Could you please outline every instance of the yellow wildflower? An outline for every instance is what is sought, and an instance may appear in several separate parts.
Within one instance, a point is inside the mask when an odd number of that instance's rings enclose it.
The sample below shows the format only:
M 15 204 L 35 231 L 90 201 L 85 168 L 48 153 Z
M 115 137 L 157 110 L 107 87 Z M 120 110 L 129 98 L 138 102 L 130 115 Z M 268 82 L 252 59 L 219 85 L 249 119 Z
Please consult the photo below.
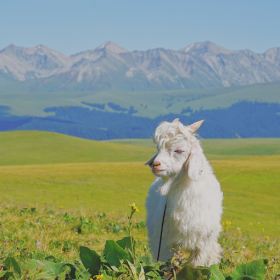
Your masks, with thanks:
M 238 233 L 241 234 L 241 230 L 239 228 Z
M 247 224 L 250 226 L 252 226 L 252 223 Z
M 269 241 L 269 237 L 268 236 L 264 236 L 264 240 L 265 238 L 268 242 Z
M 13 255 L 16 257 L 20 255 L 20 252 L 17 252 Z
M 112 214 L 116 213 L 114 212 L 116 211 L 111 211 Z
M 262 230 L 264 233 L 264 228 Z
M 230 221 L 226 221 L 222 223 L 222 225 L 226 230 L 231 224 L 231 222 Z
M 104 275 L 102 274 L 100 275 L 95 275 L 94 278 L 98 280 L 101 280 L 102 279 Z
M 63 209 L 63 206 L 58 207 L 61 209 Z
M 139 212 L 139 210 L 136 206 L 135 203 L 131 203 L 133 204 L 129 205 L 133 211 Z

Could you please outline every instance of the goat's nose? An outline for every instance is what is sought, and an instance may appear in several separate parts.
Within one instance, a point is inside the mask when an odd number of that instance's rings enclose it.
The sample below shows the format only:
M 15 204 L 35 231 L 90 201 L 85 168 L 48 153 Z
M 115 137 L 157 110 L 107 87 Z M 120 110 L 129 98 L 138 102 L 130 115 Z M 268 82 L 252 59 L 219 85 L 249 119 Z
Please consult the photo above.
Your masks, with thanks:
M 154 161 L 153 163 L 153 167 L 156 167 L 161 165 L 162 164 L 158 161 Z

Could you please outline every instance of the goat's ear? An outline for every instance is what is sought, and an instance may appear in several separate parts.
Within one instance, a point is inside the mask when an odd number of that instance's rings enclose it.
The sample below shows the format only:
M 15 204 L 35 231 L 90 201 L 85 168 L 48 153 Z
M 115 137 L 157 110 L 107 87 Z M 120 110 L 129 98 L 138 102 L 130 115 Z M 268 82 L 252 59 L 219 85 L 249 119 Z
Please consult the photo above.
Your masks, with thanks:
M 201 121 L 196 122 L 188 126 L 191 130 L 192 133 L 195 133 L 199 128 L 205 120 L 201 120 Z
M 150 165 L 151 166 L 153 162 L 157 155 L 157 153 L 155 156 L 151 158 L 148 162 L 145 163 L 145 165 Z
M 203 153 L 202 148 L 198 145 L 194 147 L 193 147 L 191 151 L 188 159 L 186 163 L 186 166 L 189 178 L 196 181 L 197 180 L 198 180 L 200 175 L 201 175 L 203 164 Z

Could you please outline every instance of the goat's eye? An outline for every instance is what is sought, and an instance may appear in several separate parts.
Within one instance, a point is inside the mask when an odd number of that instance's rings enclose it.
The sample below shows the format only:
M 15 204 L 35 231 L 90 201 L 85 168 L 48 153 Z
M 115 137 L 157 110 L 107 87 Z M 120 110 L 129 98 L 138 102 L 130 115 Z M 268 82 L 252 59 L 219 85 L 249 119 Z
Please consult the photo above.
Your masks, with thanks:
M 181 154 L 181 153 L 185 152 L 181 150 L 176 150 L 173 152 Z

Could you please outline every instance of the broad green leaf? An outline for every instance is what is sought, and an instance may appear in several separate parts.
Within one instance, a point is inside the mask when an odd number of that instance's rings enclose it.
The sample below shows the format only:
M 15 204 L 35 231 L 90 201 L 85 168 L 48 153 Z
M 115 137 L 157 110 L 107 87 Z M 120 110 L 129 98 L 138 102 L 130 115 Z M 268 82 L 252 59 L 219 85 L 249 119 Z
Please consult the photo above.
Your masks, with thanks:
M 90 279 L 91 275 L 88 271 L 84 271 L 82 272 L 81 272 L 80 276 L 81 276 L 83 280 L 87 280 Z
M 102 263 L 106 263 L 107 261 L 105 257 L 104 252 L 103 252 L 100 257 L 100 259 Z
M 110 276 L 105 274 L 104 275 L 102 279 L 103 280 L 109 280 L 114 279 Z
M 182 268 L 182 270 L 176 275 L 176 279 L 179 280 L 207 280 L 211 274 L 211 271 L 207 268 L 202 267 L 192 268 L 191 266 L 187 265 Z
M 99 272 L 101 262 L 100 257 L 95 251 L 83 246 L 79 248 L 80 253 L 80 258 L 84 266 L 92 276 L 97 275 Z
M 149 265 L 143 266 L 145 272 L 148 272 L 154 270 L 161 270 L 165 267 L 166 267 L 165 263 L 164 263 L 159 262 L 155 263 L 151 265 Z
M 232 279 L 236 279 L 241 277 L 248 276 L 255 278 L 258 280 L 263 280 L 266 273 L 267 272 L 265 267 L 257 262 L 258 261 L 253 261 L 246 264 L 244 264 L 238 267 L 227 277 L 226 276 L 226 280 Z
M 135 245 L 136 243 L 133 237 L 125 237 L 122 239 L 115 242 L 118 244 L 118 245 L 129 253 L 129 261 L 133 263 L 135 258 Z
M 0 278 L 4 276 L 8 271 L 7 270 L 5 271 L 0 272 Z
M 76 268 L 73 264 L 67 263 L 63 265 L 66 266 L 67 266 L 71 269 L 69 275 L 71 278 L 71 279 L 75 279 Z
M 153 266 L 145 266 L 143 267 L 145 272 L 148 273 L 150 271 L 152 271 L 156 268 Z
M 22 266 L 23 271 L 24 270 L 27 270 L 28 267 L 30 271 L 38 269 L 41 270 L 42 268 L 42 272 L 44 272 L 48 274 L 48 276 L 53 277 L 55 277 L 59 275 L 65 270 L 64 265 L 64 263 L 55 263 L 48 261 L 41 261 L 33 259 L 29 260 Z
M 150 277 L 155 278 L 158 276 L 160 276 L 154 271 L 148 271 L 150 272 L 146 273 L 146 276 Z
M 258 259 L 260 260 L 256 260 L 254 261 L 261 265 L 265 267 L 268 267 L 269 264 L 267 259 Z
M 5 275 L 4 273 L 5 277 L 4 279 L 8 280 L 11 279 L 15 279 L 14 274 L 13 276 L 13 272 L 9 271 L 5 271 Z
M 10 270 L 12 265 L 11 261 L 11 257 L 7 257 L 4 262 L 7 269 Z
M 128 259 L 129 259 L 129 254 L 114 241 L 112 240 L 107 240 L 105 245 L 104 254 L 106 259 L 110 266 L 114 266 L 118 268 L 122 265 L 120 264 L 124 262 Z
M 15 259 L 14 257 L 9 257 L 5 260 L 5 264 L 10 270 L 12 266 L 14 270 L 20 275 L 21 275 L 21 269 L 19 265 Z
M 153 264 L 151 263 L 153 263 L 151 254 L 149 254 L 139 257 L 139 261 L 144 265 L 142 266 L 148 266 Z
M 209 269 L 212 273 L 211 278 L 210 276 L 210 280 L 224 280 L 225 278 L 221 271 L 219 269 L 218 265 L 213 265 L 209 267 Z
M 45 265 L 45 266 L 44 270 L 50 274 L 55 275 L 53 276 L 57 276 L 61 274 L 64 269 L 65 271 L 64 264 L 65 263 L 55 263 L 48 261 L 47 261 Z

